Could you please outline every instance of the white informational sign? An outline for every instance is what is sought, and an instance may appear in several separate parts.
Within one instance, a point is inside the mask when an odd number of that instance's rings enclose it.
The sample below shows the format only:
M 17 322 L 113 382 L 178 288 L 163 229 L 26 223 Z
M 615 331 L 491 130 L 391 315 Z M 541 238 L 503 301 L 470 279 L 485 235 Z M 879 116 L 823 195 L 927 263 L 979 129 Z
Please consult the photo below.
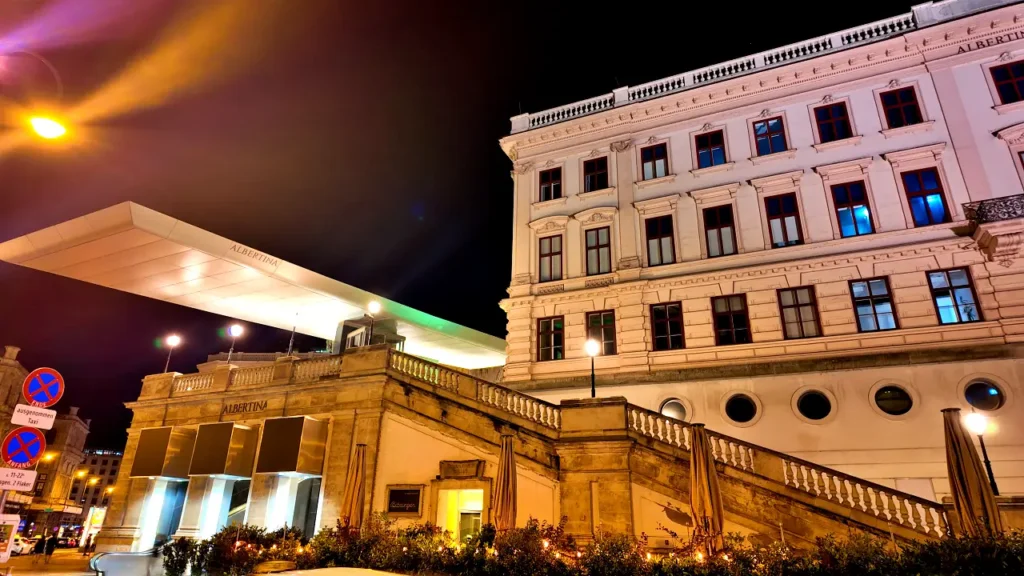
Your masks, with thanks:
M 20 515 L 8 514 L 0 515 L 0 564 L 7 563 L 10 559 L 14 537 L 20 522 Z
M 11 419 L 12 424 L 33 427 L 39 429 L 48 430 L 52 428 L 56 417 L 56 410 L 35 407 L 19 403 L 16 406 Z
M 37 473 L 36 470 L 9 468 L 0 468 L 0 490 L 25 491 L 33 491 Z

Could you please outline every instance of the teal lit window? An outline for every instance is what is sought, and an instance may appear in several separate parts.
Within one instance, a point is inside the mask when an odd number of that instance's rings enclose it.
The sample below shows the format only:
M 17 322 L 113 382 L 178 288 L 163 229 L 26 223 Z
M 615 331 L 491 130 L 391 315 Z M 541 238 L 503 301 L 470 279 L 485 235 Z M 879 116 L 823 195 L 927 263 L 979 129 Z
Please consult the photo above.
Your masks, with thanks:
M 964 268 L 928 272 L 928 279 L 937 313 L 941 324 L 950 324 L 976 322 L 982 320 L 976 296 L 968 269 Z
M 874 231 L 872 225 L 871 214 L 864 182 L 856 181 L 832 186 L 833 199 L 840 231 L 841 237 L 849 237 L 870 234 Z
M 950 221 L 949 214 L 944 202 L 943 189 L 941 180 L 935 167 L 921 170 L 906 172 L 901 175 L 903 181 L 915 227 L 934 225 Z

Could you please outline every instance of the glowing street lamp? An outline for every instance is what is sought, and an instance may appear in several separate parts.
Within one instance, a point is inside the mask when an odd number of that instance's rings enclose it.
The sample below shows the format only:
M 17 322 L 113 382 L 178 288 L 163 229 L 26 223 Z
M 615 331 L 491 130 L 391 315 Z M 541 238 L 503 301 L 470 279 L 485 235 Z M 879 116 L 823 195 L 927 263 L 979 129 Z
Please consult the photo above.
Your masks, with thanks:
M 52 118 L 43 116 L 34 116 L 29 119 L 29 123 L 36 134 L 42 138 L 50 140 L 60 138 L 66 135 L 67 131 L 66 127 L 58 121 Z
M 88 480 L 88 485 L 93 486 L 94 486 L 99 482 L 99 478 L 97 477 L 93 477 Z
M 588 339 L 585 343 L 584 349 L 586 353 L 591 359 L 591 397 L 596 399 L 596 381 L 594 359 L 600 352 L 600 345 L 595 339 Z
M 381 309 L 381 304 L 377 301 L 373 300 L 367 305 L 367 309 L 370 320 L 368 340 L 367 344 L 372 346 L 373 329 L 373 325 L 375 316 L 380 313 Z
M 167 373 L 169 369 L 169 364 L 173 351 L 181 342 L 181 338 L 177 335 L 172 334 L 165 338 L 165 343 L 169 350 L 165 364 L 164 373 Z
M 984 415 L 975 412 L 971 412 L 964 417 L 964 423 L 968 430 L 978 437 L 984 461 L 994 495 L 998 496 L 999 492 L 985 445 L 983 436 L 988 428 L 988 420 Z
M 228 332 L 232 339 L 232 341 L 227 358 L 227 363 L 230 364 L 231 357 L 233 353 L 234 348 L 236 339 L 243 334 L 244 330 L 242 326 L 238 324 L 234 324 L 229 327 Z

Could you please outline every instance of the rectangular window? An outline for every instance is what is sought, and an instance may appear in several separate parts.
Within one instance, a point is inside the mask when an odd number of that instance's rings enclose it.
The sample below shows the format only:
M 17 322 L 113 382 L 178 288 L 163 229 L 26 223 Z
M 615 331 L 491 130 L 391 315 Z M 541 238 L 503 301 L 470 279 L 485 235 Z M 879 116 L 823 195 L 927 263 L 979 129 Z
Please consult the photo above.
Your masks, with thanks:
M 846 102 L 840 102 L 818 107 L 814 109 L 814 113 L 818 131 L 820 143 L 825 143 L 845 139 L 852 136 L 852 131 L 849 119 Z
M 777 248 L 795 245 L 802 243 L 797 199 L 795 193 L 765 197 L 765 208 L 769 229 L 772 247 Z
M 610 227 L 599 228 L 587 230 L 585 234 L 586 240 L 587 275 L 605 274 L 611 272 L 610 235 Z
M 920 170 L 905 172 L 901 174 L 915 227 L 925 226 L 947 222 L 951 219 L 945 206 L 941 180 L 935 167 Z
M 603 157 L 590 160 L 584 161 L 583 167 L 584 171 L 584 192 L 588 192 L 602 190 L 608 188 L 608 176 L 607 157 Z
M 601 311 L 597 312 L 588 313 L 586 317 L 587 323 L 587 337 L 596 341 L 601 344 L 601 355 L 616 355 L 616 335 L 615 328 L 614 311 Z
M 842 238 L 867 234 L 871 234 L 873 230 L 870 211 L 864 182 L 858 181 L 835 185 L 831 186 L 836 216 Z
M 561 184 L 561 168 L 555 168 L 553 169 L 541 171 L 539 176 L 540 180 L 540 196 L 539 200 L 542 202 L 557 199 L 562 197 Z
M 916 90 L 911 87 L 907 87 L 880 93 L 880 99 L 888 128 L 892 129 L 921 123 L 923 120 L 916 96 Z
M 933 299 L 941 324 L 946 324 L 976 322 L 982 319 L 968 268 L 958 268 L 927 273 Z
M 764 156 L 780 152 L 787 151 L 787 146 L 784 125 L 781 117 L 775 117 L 764 120 L 753 122 L 756 150 L 758 156 Z
M 562 279 L 562 235 L 552 236 L 539 239 L 539 278 L 541 282 L 556 280 Z
M 850 288 L 855 312 L 857 316 L 858 328 L 859 332 L 867 332 L 891 330 L 898 329 L 898 322 L 893 306 L 891 292 L 887 279 L 883 277 L 864 280 L 850 281 Z
M 650 309 L 652 326 L 653 346 L 654 351 L 680 349 L 684 348 L 684 336 L 681 306 L 680 302 L 653 304 Z
M 648 247 L 648 262 L 651 267 L 665 264 L 675 263 L 674 250 L 673 220 L 671 214 L 647 219 L 645 223 Z
M 726 162 L 723 131 L 722 130 L 695 135 L 695 146 L 697 157 L 698 168 L 704 168 L 716 165 L 724 164 Z
M 558 316 L 554 317 L 542 318 L 538 320 L 538 361 L 560 360 L 564 358 L 564 317 Z
M 703 209 L 708 258 L 733 254 L 737 252 L 732 208 L 731 204 Z
M 667 145 L 663 143 L 647 147 L 641 149 L 642 180 L 649 180 L 664 177 L 668 175 L 667 157 Z
M 801 287 L 798 288 L 779 290 L 778 295 L 784 333 L 786 339 L 794 339 L 816 337 L 821 335 L 816 305 L 814 287 Z
M 1024 61 L 1018 61 L 990 68 L 990 72 L 992 76 L 1001 104 L 1008 104 L 1024 100 Z
M 712 298 L 712 309 L 716 341 L 717 345 L 745 344 L 752 342 L 749 326 L 745 295 L 732 295 Z

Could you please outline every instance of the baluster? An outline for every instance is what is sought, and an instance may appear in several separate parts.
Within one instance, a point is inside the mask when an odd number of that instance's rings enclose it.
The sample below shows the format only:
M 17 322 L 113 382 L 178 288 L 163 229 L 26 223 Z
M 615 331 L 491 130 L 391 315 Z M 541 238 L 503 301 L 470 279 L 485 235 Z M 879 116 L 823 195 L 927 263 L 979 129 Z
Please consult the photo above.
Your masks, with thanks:
M 842 479 L 835 475 L 830 475 L 830 486 L 833 498 L 832 499 L 839 504 L 843 504 L 843 499 L 842 495 L 841 486 Z
M 905 519 L 903 515 L 902 506 L 899 497 L 895 495 L 891 495 L 893 506 L 894 514 L 896 522 L 900 525 L 905 525 Z
M 809 467 L 802 465 L 800 467 L 800 475 L 799 479 L 802 484 L 801 488 L 806 492 L 810 493 L 809 481 L 808 483 Z
M 861 510 L 865 512 L 867 511 L 866 498 L 866 488 L 859 484 L 854 487 Z
M 918 504 L 920 521 L 917 528 L 925 533 L 932 534 L 932 528 L 930 520 L 930 509 Z
M 790 462 L 784 459 L 782 459 L 784 485 L 789 486 L 791 485 L 791 477 Z
M 879 516 L 879 510 L 877 506 L 876 493 L 876 489 L 869 487 L 865 489 L 869 503 L 870 510 L 872 514 L 877 517 Z
M 917 523 L 913 511 L 913 505 L 908 499 L 903 499 L 903 503 L 905 511 L 905 517 L 907 520 L 906 524 L 916 527 Z
M 890 498 L 888 493 L 880 491 L 876 493 L 881 504 L 879 510 L 881 515 L 883 515 L 890 522 L 894 520 L 895 515 L 890 508 L 891 504 Z
M 810 474 L 812 482 L 813 493 L 817 496 L 820 496 L 821 492 L 819 485 L 819 480 L 820 472 L 815 469 L 811 469 Z

